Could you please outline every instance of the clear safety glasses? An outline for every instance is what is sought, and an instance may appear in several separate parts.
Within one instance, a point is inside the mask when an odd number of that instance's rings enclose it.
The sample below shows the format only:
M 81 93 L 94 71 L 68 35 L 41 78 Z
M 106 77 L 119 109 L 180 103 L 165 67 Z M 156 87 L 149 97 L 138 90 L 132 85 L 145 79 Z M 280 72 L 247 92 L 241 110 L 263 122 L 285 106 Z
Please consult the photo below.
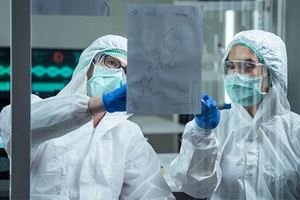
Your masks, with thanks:
M 268 70 L 267 69 L 267 65 L 263 63 L 257 63 L 252 61 L 230 60 L 223 62 L 223 68 L 222 66 L 223 72 L 223 73 L 225 76 L 229 76 L 237 72 L 241 74 L 245 74 L 251 76 L 261 76 L 267 74 Z
M 120 60 L 116 58 L 106 54 L 102 54 L 102 56 L 98 59 L 94 61 L 95 66 L 96 65 L 105 66 L 109 68 L 118 69 L 122 68 L 123 69 L 125 74 L 126 74 L 127 68 L 127 66 L 124 66 Z

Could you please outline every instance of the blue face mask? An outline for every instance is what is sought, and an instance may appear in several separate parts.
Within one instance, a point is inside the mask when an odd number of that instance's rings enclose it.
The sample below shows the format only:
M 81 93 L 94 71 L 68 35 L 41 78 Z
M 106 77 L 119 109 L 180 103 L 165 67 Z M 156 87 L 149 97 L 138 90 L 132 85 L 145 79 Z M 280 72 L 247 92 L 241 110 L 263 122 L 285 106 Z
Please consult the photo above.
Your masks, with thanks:
M 261 87 L 263 79 L 263 76 L 258 77 L 254 77 L 237 73 L 233 73 L 235 74 L 225 77 L 225 86 L 228 94 L 232 101 L 239 104 L 243 106 L 252 106 L 256 105 L 260 102 L 261 102 L 263 98 L 266 94 L 265 92 L 261 92 Z
M 101 96 L 106 92 L 110 92 L 120 87 L 125 83 L 126 83 L 126 77 L 124 73 L 123 69 L 114 69 L 103 66 L 94 66 L 94 73 L 90 80 L 87 81 L 87 95 L 91 97 L 97 96 Z

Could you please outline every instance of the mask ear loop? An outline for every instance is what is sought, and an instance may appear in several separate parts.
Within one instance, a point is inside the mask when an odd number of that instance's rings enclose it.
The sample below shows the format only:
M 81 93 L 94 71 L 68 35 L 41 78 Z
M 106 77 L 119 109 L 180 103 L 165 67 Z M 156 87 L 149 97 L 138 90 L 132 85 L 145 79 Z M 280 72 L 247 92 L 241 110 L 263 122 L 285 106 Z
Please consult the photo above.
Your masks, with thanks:
M 268 93 L 269 89 L 272 87 L 272 83 L 271 76 L 269 69 L 267 66 L 263 66 L 264 71 L 263 72 L 262 77 L 262 81 L 261 83 L 262 85 L 265 80 L 263 79 L 267 78 L 267 82 L 269 86 L 269 87 L 265 93 Z M 266 65 L 265 63 L 262 64 Z M 266 68 L 266 73 L 265 71 Z
M 219 71 L 221 75 L 221 76 L 223 79 L 224 80 L 226 76 L 225 71 L 225 62 L 228 61 L 228 55 L 227 57 L 223 62 L 222 60 L 220 64 L 221 66 L 221 67 Z
M 268 73 L 267 77 L 268 75 L 268 79 L 270 86 L 270 88 L 273 87 L 273 82 L 272 77 L 273 77 L 271 72 L 268 67 Z
M 121 65 L 121 68 L 126 76 L 127 73 L 127 67 L 125 67 Z

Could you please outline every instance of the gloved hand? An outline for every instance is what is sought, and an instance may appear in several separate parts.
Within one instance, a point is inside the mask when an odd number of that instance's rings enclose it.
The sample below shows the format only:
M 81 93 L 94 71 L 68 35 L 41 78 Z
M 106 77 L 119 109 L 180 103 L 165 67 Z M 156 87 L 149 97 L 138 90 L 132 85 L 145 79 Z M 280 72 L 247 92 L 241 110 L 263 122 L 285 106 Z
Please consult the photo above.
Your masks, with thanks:
M 201 104 L 202 108 L 201 110 L 201 114 L 199 114 L 195 115 L 195 121 L 197 125 L 201 128 L 208 129 L 214 129 L 219 124 L 220 118 L 220 112 L 217 106 L 216 102 L 213 98 L 206 94 L 202 96 Z
M 104 93 L 102 97 L 102 101 L 105 109 L 107 112 L 111 112 L 126 111 L 126 94 L 127 84 L 125 84 L 118 88 L 113 91 L 108 93 Z

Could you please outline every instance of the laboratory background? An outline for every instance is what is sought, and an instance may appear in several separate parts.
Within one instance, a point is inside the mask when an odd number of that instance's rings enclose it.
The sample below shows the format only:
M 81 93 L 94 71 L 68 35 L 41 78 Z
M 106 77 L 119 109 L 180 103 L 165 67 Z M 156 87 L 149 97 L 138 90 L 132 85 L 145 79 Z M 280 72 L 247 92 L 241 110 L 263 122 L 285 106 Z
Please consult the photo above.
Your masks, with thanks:
M 31 20 L 31 37 L 32 59 L 31 73 L 32 83 L 32 93 L 36 94 L 42 98 L 46 98 L 56 95 L 70 80 L 77 64 L 81 53 L 92 41 L 101 36 L 108 34 L 113 34 L 127 37 L 128 29 L 128 16 L 127 9 L 129 4 L 155 4 L 201 6 L 203 13 L 202 31 L 203 35 L 202 42 L 202 68 L 201 89 L 214 98 L 220 104 L 231 101 L 225 92 L 220 69 L 221 61 L 226 47 L 236 33 L 244 30 L 257 29 L 268 31 L 274 33 L 282 38 L 287 47 L 288 65 L 288 99 L 293 112 L 300 114 L 300 91 L 299 86 L 300 66 L 300 0 L 294 0 L 200 0 L 109 0 L 109 5 L 102 11 L 103 16 L 94 15 L 95 10 L 90 10 L 80 13 L 48 13 L 33 6 Z M 141 127 L 144 136 L 157 153 L 161 163 L 161 174 L 165 179 L 177 199 L 194 199 L 181 191 L 177 190 L 169 174 L 169 164 L 178 154 L 181 144 L 181 138 L 186 123 L 194 118 L 194 115 L 180 114 L 154 115 L 139 115 L 133 115 L 130 119 Z M 11 29 L 11 0 L 0 0 L 0 110 L 10 103 L 10 85 L 11 65 L 10 61 Z M 9 199 L 10 173 L 9 160 L 0 139 L 0 199 Z M 38 1 L 31 0 L 32 5 Z

